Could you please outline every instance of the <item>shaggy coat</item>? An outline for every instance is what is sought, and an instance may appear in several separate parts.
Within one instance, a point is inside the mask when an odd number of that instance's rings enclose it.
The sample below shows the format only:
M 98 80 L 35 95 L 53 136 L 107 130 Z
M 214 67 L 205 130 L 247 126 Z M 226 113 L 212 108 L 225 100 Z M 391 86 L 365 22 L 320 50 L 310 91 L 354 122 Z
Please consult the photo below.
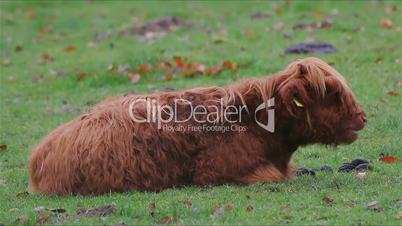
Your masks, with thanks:
M 62 125 L 49 134 L 32 152 L 29 163 L 30 185 L 32 191 L 44 194 L 58 194 L 62 195 L 75 194 L 90 195 L 134 190 L 159 191 L 166 188 L 187 185 L 249 184 L 259 182 L 278 182 L 292 177 L 294 169 L 291 163 L 291 155 L 301 146 L 315 143 L 335 145 L 342 143 L 350 143 L 357 139 L 357 132 L 366 125 L 366 116 L 354 97 L 344 78 L 328 64 L 317 58 L 306 58 L 292 63 L 284 70 L 274 75 L 256 79 L 249 79 L 223 87 L 196 88 L 182 91 L 164 92 L 146 95 L 131 95 L 109 98 L 79 117 Z M 205 106 L 208 113 L 216 113 L 214 122 L 204 122 L 207 116 L 201 115 L 184 122 L 136 122 L 133 118 L 146 118 L 149 113 L 149 104 L 140 101 L 133 108 L 133 103 L 143 98 L 154 101 L 160 106 L 177 106 L 176 116 L 180 119 L 187 119 L 191 112 L 188 104 Z M 165 126 L 218 126 L 233 125 L 233 120 L 237 126 L 247 129 L 245 131 L 179 130 L 168 130 Z M 256 122 L 267 124 L 269 109 L 275 109 L 275 132 L 267 131 Z M 223 109 L 228 106 L 246 107 L 246 111 L 231 115 L 225 121 Z M 262 103 L 267 103 L 269 98 L 274 98 L 274 107 L 267 107 L 254 113 Z M 169 115 L 163 110 L 160 117 L 167 121 Z M 175 103 L 178 98 L 187 102 Z

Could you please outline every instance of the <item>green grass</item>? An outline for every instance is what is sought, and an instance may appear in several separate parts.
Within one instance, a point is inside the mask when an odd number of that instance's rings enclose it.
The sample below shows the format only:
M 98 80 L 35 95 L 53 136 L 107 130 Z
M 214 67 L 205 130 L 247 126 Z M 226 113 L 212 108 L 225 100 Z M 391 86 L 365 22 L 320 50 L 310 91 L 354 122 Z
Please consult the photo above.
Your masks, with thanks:
M 223 3 L 205 2 L 171 2 L 162 4 L 157 2 L 72 2 L 66 3 L 50 2 L 1 2 L 0 7 L 1 54 L 0 75 L 1 121 L 0 144 L 7 144 L 7 151 L 0 151 L 0 179 L 6 180 L 6 185 L 0 185 L 0 223 L 15 224 L 18 216 L 28 215 L 27 224 L 36 224 L 39 216 L 33 209 L 40 206 L 51 208 L 65 208 L 71 217 L 79 207 L 94 207 L 113 203 L 117 204 L 117 213 L 107 217 L 80 218 L 72 217 L 56 224 L 114 224 L 118 223 L 151 225 L 160 223 L 165 216 L 176 216 L 178 220 L 172 224 L 311 224 L 318 225 L 329 224 L 400 225 L 401 205 L 394 202 L 401 199 L 402 168 L 400 163 L 385 164 L 377 160 L 380 152 L 387 152 L 401 158 L 402 117 L 401 98 L 387 95 L 390 90 L 402 93 L 396 84 L 402 79 L 402 64 L 394 61 L 401 59 L 402 41 L 402 4 L 398 2 L 292 2 L 288 6 L 281 2 L 232 2 Z M 191 187 L 167 190 L 159 193 L 131 192 L 93 197 L 65 197 L 32 195 L 17 197 L 18 193 L 26 191 L 28 183 L 27 160 L 31 148 L 58 125 L 80 115 L 87 108 L 108 97 L 132 91 L 144 93 L 166 87 L 181 88 L 226 84 L 241 77 L 263 76 L 283 69 L 289 62 L 304 56 L 284 55 L 283 51 L 288 46 L 308 39 L 310 32 L 302 30 L 294 31 L 292 39 L 283 38 L 283 31 L 291 31 L 294 24 L 302 22 L 318 22 L 323 20 L 322 15 L 330 17 L 335 21 L 329 30 L 314 30 L 311 34 L 317 41 L 325 41 L 337 46 L 338 53 L 318 56 L 329 62 L 334 62 L 336 67 L 346 78 L 369 117 L 368 127 L 362 131 L 359 139 L 351 145 L 334 148 L 311 146 L 299 149 L 293 157 L 299 166 L 316 167 L 327 163 L 335 169 L 345 162 L 357 157 L 364 157 L 371 161 L 374 167 L 365 180 L 357 180 L 354 174 L 338 173 L 320 173 L 315 177 L 305 177 L 279 184 L 258 184 L 244 187 L 222 186 L 211 188 Z M 168 60 L 177 55 L 190 61 L 213 65 L 228 59 L 240 65 L 238 73 L 232 74 L 228 72 L 212 77 L 178 78 L 167 82 L 158 80 L 159 73 L 144 75 L 139 83 L 132 86 L 128 78 L 111 75 L 107 70 L 108 65 L 128 63 L 132 66 L 159 60 Z M 165 16 L 180 16 L 196 26 L 180 29 L 152 42 L 142 42 L 134 38 L 116 36 L 98 43 L 92 48 L 87 47 L 97 33 L 117 32 L 136 23 Z M 210 213 L 218 206 L 224 206 L 231 201 L 234 207 L 214 219 Z M 385 208 L 381 213 L 364 208 L 369 201 L 377 201 Z M 272 18 L 253 20 L 249 16 L 258 12 L 272 13 Z M 54 62 L 41 64 L 37 63 L 45 51 L 54 57 Z M 385 29 L 380 26 L 381 17 L 393 20 L 392 29 Z M 38 35 L 41 28 L 53 25 L 53 32 Z M 397 12 L 389 14 L 384 11 L 388 5 L 397 5 Z M 149 215 L 148 205 L 153 202 L 157 204 L 154 216 Z M 266 31 L 282 21 L 285 26 L 278 31 Z M 77 51 L 68 53 L 64 49 L 69 45 L 76 45 Z M 66 72 L 66 77 L 53 76 L 52 70 Z M 81 71 L 88 75 L 82 82 L 75 79 Z M 335 200 L 330 205 L 322 201 L 324 196 L 330 196 Z M 44 75 L 41 83 L 32 82 L 38 74 Z M 220 44 L 213 43 L 215 36 L 227 40 Z M 193 204 L 190 209 L 182 203 L 190 199 Z M 356 26 L 364 26 L 364 31 L 354 32 Z M 15 46 L 22 46 L 23 50 L 16 53 Z M 62 36 L 60 40 L 54 42 L 55 36 Z M 6 60 L 12 61 L 10 65 L 3 65 Z M 245 211 L 250 204 L 252 211 Z M 29 19 L 33 11 L 36 17 Z

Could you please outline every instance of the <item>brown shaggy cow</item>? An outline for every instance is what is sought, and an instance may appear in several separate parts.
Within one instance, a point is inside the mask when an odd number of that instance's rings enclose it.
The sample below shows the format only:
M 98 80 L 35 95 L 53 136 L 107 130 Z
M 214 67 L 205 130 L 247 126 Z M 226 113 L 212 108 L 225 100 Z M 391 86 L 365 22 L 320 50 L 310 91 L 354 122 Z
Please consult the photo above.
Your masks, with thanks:
M 196 88 L 182 91 L 164 92 L 146 95 L 130 95 L 117 97 L 106 100 L 79 117 L 62 125 L 49 134 L 32 152 L 29 166 L 31 191 L 46 194 L 79 194 L 86 195 L 135 190 L 159 191 L 166 188 L 187 185 L 247 184 L 259 182 L 278 182 L 292 177 L 294 169 L 291 163 L 291 155 L 301 146 L 314 143 L 335 145 L 343 143 L 350 143 L 357 139 L 357 132 L 366 125 L 366 117 L 343 78 L 337 71 L 318 58 L 306 58 L 292 63 L 284 70 L 275 75 L 256 79 L 249 79 L 223 87 Z M 274 122 L 274 127 L 263 127 Z M 170 113 L 175 109 L 173 121 Z M 151 119 L 155 120 L 144 122 L 140 120 Z

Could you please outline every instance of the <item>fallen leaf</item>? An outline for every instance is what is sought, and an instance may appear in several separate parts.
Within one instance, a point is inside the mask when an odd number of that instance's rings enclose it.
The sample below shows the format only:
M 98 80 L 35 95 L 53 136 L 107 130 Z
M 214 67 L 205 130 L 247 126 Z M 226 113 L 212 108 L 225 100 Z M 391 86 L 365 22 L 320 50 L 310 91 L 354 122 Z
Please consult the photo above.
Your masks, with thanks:
M 381 21 L 381 26 L 384 28 L 388 29 L 392 28 L 393 24 L 393 23 L 390 19 L 384 18 L 382 18 Z
M 137 73 L 133 74 L 135 73 L 130 73 L 129 71 L 128 76 L 131 80 L 132 85 L 133 84 L 136 84 L 140 81 L 141 77 L 141 75 Z
M 381 64 L 382 63 L 382 59 L 383 58 L 380 57 L 376 58 L 375 63 L 377 64 Z
M 192 201 L 191 200 L 188 200 L 184 201 L 184 204 L 189 208 L 193 207 L 192 206 Z
M 47 25 L 49 26 L 42 27 L 40 28 L 39 33 L 43 35 L 44 34 L 50 33 L 54 31 L 54 27 L 51 25 Z
M 6 180 L 2 179 L 0 179 L 0 186 L 6 185 Z
M 323 201 L 327 204 L 329 204 L 333 202 L 333 198 L 329 196 L 325 196 L 323 199 Z
M 174 56 L 173 58 L 175 62 L 177 68 L 183 68 L 185 65 L 183 59 L 179 56 Z
M 398 158 L 394 156 L 386 154 L 381 154 L 379 160 L 385 163 L 393 163 L 398 162 Z
M 102 217 L 116 213 L 116 205 L 114 204 L 110 204 L 112 205 L 107 205 L 99 207 L 86 209 L 87 208 L 79 208 L 77 211 L 77 216 L 82 217 L 82 216 L 87 217 Z
M 0 144 L 0 151 L 6 151 L 7 149 L 7 145 L 5 144 Z
M 54 60 L 54 58 L 49 54 L 48 53 L 44 53 L 43 55 L 42 53 L 42 59 L 43 59 L 49 62 L 53 62 Z
M 157 64 L 158 68 L 163 69 L 168 69 L 172 68 L 172 64 L 170 62 L 164 61 L 158 61 Z
M 73 52 L 77 50 L 77 47 L 74 45 L 70 45 L 64 50 L 67 52 Z
M 377 212 L 381 212 L 385 209 L 376 201 L 373 201 L 366 204 L 366 206 L 367 209 L 373 210 Z
M 161 224 L 165 225 L 168 224 L 173 223 L 171 222 L 176 222 L 177 220 L 178 219 L 174 216 L 165 216 L 161 222 Z
M 79 74 L 76 78 L 77 81 L 81 81 L 85 79 L 87 75 L 86 73 L 83 72 L 79 73 Z
M 21 192 L 17 193 L 16 197 L 20 198 L 24 198 L 30 195 L 29 194 L 27 191 L 23 191 L 25 192 Z
M 38 219 L 38 222 L 39 224 L 43 224 L 47 222 L 50 218 L 49 216 L 44 215 L 40 215 Z
M 209 75 L 216 75 L 220 74 L 222 70 L 222 66 L 219 64 L 217 65 L 216 65 L 213 67 L 207 68 L 206 73 Z
M 402 81 L 400 81 L 397 83 L 397 87 L 402 87 Z
M 171 81 L 173 79 L 174 75 L 173 73 L 168 73 L 167 75 L 166 73 L 165 80 L 167 81 Z
M 226 209 L 230 209 L 228 210 L 233 209 L 234 206 L 232 202 L 228 202 L 226 206 Z
M 232 70 L 234 72 L 238 71 L 237 70 L 237 66 L 236 64 L 231 62 L 232 61 L 227 60 L 223 62 L 223 65 L 222 63 L 223 68 Z
M 386 13 L 392 13 L 396 12 L 397 8 L 395 5 L 388 5 L 385 9 Z
M 386 93 L 390 96 L 397 97 L 401 96 L 400 95 L 400 94 L 394 91 L 390 91 Z
M 21 52 L 23 49 L 23 47 L 19 45 L 17 45 L 15 49 L 16 52 Z
M 27 215 L 22 215 L 18 217 L 16 221 L 17 222 L 23 224 L 27 223 L 29 219 Z
M 355 177 L 358 179 L 362 180 L 363 179 L 367 177 L 367 172 L 358 172 Z
M 152 71 L 152 67 L 148 64 L 141 64 L 143 65 L 138 65 L 136 68 L 137 72 L 142 73 L 147 73 Z
M 248 207 L 247 205 L 246 211 L 249 212 L 253 211 L 254 207 L 250 205 Z

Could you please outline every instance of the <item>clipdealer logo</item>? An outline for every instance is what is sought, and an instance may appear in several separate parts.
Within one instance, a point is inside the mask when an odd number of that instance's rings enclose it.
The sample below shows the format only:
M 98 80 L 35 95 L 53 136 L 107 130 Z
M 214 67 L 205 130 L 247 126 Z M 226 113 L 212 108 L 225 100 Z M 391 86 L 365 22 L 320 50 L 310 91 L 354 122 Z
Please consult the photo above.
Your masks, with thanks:
M 175 99 L 173 105 L 165 104 L 160 105 L 156 99 L 148 98 L 138 98 L 131 102 L 128 109 L 131 119 L 136 123 L 156 123 L 158 129 L 162 129 L 172 131 L 219 131 L 223 132 L 232 131 L 244 132 L 247 128 L 239 125 L 242 121 L 242 117 L 245 113 L 249 114 L 249 111 L 246 105 L 242 105 L 238 106 L 234 105 L 224 105 L 222 98 L 217 105 L 212 105 L 207 107 L 203 105 L 197 105 L 193 106 L 193 103 L 185 99 L 181 98 Z M 257 124 L 262 128 L 272 133 L 275 131 L 275 119 L 274 98 L 270 98 L 267 102 L 264 102 L 257 106 L 254 113 L 254 118 Z M 268 118 L 266 124 L 258 121 L 257 116 L 258 112 L 266 109 Z M 136 109 L 145 109 L 145 115 L 135 114 Z M 187 110 L 184 112 L 179 112 L 179 106 L 186 106 Z M 193 122 L 185 127 L 184 124 L 189 121 Z M 223 125 L 223 123 L 228 124 L 230 125 Z

